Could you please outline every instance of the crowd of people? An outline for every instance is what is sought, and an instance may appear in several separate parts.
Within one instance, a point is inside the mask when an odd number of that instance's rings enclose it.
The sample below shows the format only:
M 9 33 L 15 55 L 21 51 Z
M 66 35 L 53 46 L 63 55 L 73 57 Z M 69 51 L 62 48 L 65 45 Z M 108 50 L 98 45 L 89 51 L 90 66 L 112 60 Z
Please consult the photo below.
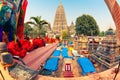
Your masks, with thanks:
M 24 58 L 27 52 L 29 52 L 37 48 L 42 47 L 46 45 L 46 43 L 53 43 L 57 40 L 53 38 L 50 38 L 47 36 L 43 39 L 38 36 L 38 37 L 34 39 L 34 38 L 25 37 L 24 39 L 20 39 L 20 41 L 17 37 L 16 41 L 9 42 L 7 45 L 8 53 L 9 51 L 12 55 L 17 56 L 21 57 L 19 58 Z

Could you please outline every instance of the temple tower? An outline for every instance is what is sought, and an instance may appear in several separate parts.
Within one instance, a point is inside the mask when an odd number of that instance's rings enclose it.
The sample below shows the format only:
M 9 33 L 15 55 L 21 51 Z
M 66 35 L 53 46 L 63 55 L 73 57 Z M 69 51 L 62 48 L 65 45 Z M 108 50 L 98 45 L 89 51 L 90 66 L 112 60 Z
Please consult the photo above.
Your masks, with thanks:
M 75 28 L 75 26 L 73 22 L 71 22 L 71 26 L 70 24 L 69 29 L 70 35 L 74 35 L 76 33 Z
M 57 35 L 61 36 L 62 35 L 62 31 L 68 31 L 68 28 L 65 14 L 64 8 L 62 4 L 63 3 L 60 3 L 56 11 L 55 18 L 54 18 L 53 31 L 54 34 Z

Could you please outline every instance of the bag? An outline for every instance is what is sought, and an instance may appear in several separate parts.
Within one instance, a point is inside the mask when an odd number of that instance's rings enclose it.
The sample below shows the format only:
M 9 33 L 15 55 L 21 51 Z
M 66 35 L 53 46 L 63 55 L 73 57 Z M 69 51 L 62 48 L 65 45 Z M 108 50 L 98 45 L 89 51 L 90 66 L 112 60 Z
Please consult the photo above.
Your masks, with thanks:
M 33 70 L 29 68 L 24 65 L 16 63 L 12 66 L 10 67 L 8 67 L 9 74 L 14 78 L 17 80 L 36 80 L 34 78 L 37 76 L 38 72 L 38 71 Z

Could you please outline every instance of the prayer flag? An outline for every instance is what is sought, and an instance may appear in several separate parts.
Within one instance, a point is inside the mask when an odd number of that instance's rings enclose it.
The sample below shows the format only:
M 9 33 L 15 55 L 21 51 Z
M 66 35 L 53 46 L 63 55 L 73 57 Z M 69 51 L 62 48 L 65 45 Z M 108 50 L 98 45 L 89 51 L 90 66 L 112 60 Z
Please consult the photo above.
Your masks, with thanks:
M 23 32 L 24 30 L 24 20 L 26 12 L 26 9 L 28 2 L 27 0 L 24 0 L 23 4 L 20 11 L 20 15 L 18 20 L 17 31 L 17 37 L 18 35 L 19 39 L 22 39 L 24 36 Z

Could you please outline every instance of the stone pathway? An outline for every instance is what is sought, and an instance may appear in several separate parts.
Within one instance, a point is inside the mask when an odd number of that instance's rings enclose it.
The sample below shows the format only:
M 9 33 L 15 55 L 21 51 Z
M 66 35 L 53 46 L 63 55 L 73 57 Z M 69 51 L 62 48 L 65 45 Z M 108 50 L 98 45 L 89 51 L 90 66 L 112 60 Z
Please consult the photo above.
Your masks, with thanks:
M 74 77 L 80 77 L 81 75 L 81 71 L 82 73 L 81 69 L 82 68 L 78 65 L 76 57 L 73 61 L 72 65 L 73 67 L 73 71 Z
M 58 69 L 59 70 L 55 71 L 55 76 L 53 77 L 62 77 L 62 72 L 63 60 L 62 56 L 60 54 L 59 60 L 60 58 L 58 65 Z

